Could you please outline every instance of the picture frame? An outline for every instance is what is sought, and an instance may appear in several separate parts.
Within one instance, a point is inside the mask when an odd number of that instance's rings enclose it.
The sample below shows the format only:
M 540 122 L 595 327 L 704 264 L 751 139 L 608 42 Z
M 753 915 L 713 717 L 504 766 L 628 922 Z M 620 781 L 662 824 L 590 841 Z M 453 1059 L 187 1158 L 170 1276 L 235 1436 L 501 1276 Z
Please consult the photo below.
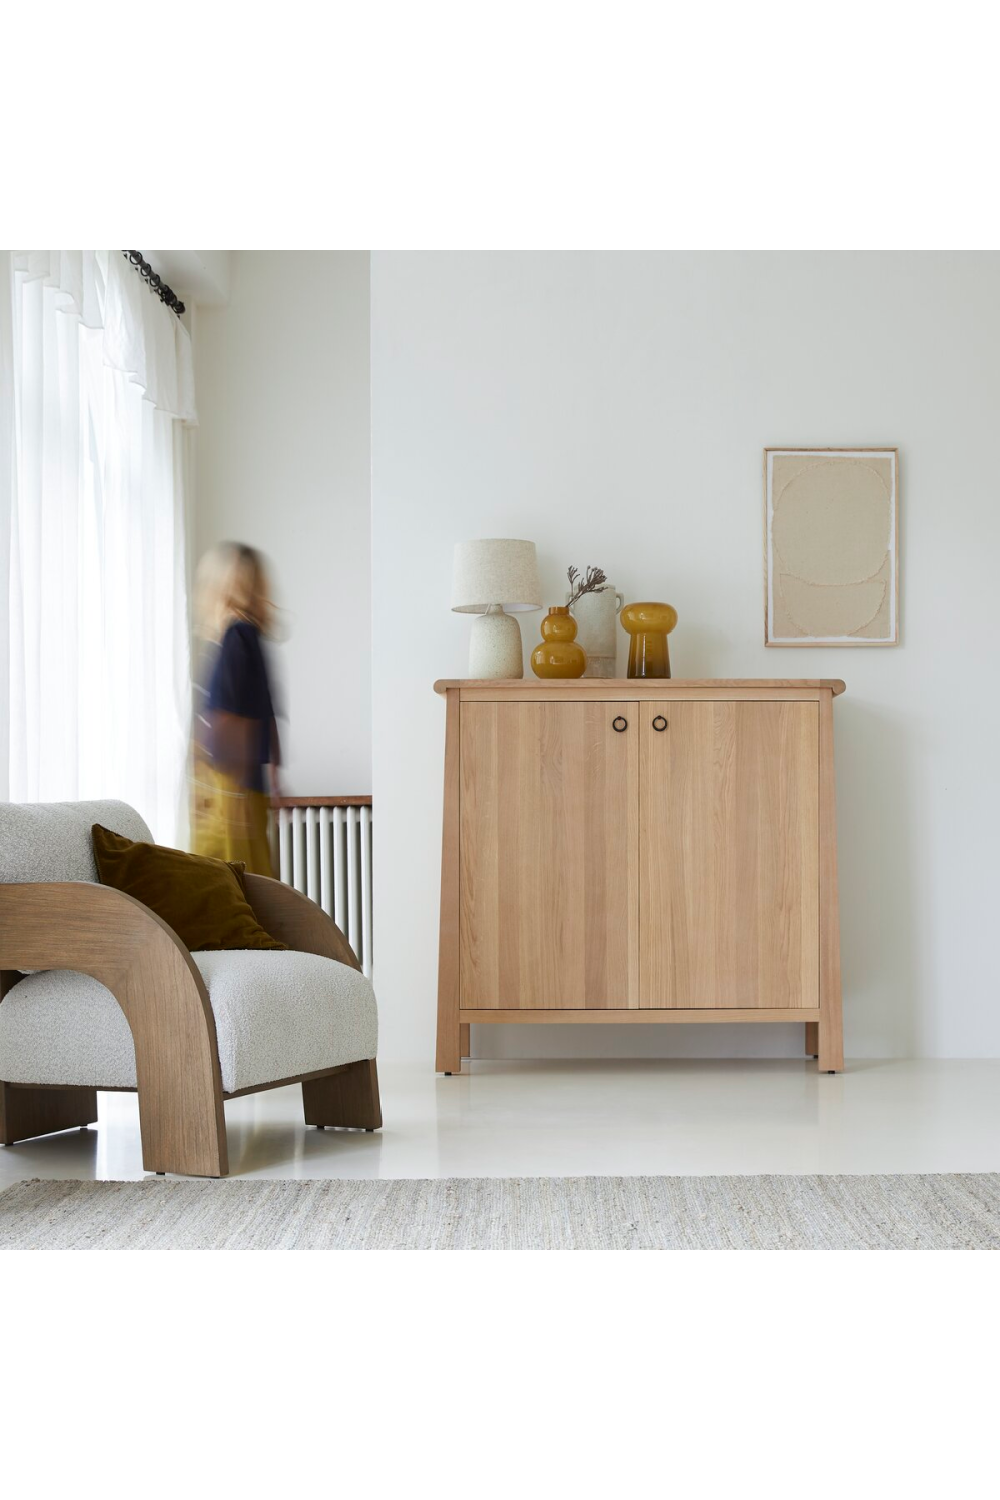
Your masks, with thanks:
M 766 647 L 822 647 L 890 646 L 899 644 L 899 529 L 900 487 L 898 447 L 838 448 L 766 447 L 763 462 L 764 582 L 764 643 Z

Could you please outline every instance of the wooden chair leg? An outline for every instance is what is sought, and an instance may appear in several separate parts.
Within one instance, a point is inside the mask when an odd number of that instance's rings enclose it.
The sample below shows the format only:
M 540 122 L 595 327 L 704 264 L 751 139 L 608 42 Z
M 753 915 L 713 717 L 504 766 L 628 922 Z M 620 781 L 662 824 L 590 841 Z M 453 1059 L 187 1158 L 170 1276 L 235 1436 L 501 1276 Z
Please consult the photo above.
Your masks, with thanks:
M 805 1023 L 805 1056 L 810 1057 L 817 1057 L 819 1050 L 819 1023 L 815 1022 Z
M 48 1088 L 15 1086 L 5 1082 L 0 1084 L 0 1140 L 9 1147 L 19 1141 L 59 1131 L 86 1126 L 98 1122 L 97 1090 L 83 1087 Z
M 340 1072 L 323 1077 L 304 1081 L 302 1087 L 305 1121 L 307 1125 L 358 1128 L 373 1131 L 380 1128 L 382 1123 L 376 1061 L 372 1059 L 351 1064 Z
M 170 1077 L 167 1069 L 163 1069 L 155 1087 L 144 1085 L 141 1069 L 138 1098 L 143 1167 L 146 1172 L 161 1175 L 167 1173 L 214 1178 L 227 1176 L 229 1171 L 227 1135 L 221 1089 L 206 1065 L 203 1078 L 193 1074 L 186 1079 Z

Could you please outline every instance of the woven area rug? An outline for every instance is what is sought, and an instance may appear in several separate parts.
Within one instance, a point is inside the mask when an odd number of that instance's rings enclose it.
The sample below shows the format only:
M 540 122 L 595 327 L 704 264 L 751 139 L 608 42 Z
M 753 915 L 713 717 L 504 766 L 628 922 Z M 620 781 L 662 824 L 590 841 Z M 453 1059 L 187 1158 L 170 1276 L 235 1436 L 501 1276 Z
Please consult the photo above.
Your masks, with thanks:
M 353 1180 L 144 1180 L 136 1182 L 27 1181 L 0 1192 L 0 1249 L 470 1250 L 795 1249 L 1000 1249 L 1000 1174 L 891 1175 L 520 1178 Z

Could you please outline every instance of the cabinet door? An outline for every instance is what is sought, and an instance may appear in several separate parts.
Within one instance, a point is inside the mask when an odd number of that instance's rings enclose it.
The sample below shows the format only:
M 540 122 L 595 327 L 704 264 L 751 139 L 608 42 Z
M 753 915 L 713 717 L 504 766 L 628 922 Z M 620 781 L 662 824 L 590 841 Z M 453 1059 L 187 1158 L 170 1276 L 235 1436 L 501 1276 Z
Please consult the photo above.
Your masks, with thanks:
M 818 705 L 809 702 L 649 702 L 640 706 L 640 1006 L 651 1008 L 806 1008 L 818 1006 L 819 874 L 818 825 Z
M 464 703 L 461 708 L 460 864 L 460 986 L 462 1007 L 505 1009 L 607 1009 L 637 1005 L 637 781 L 638 737 L 637 704 L 596 702 Z M 626 720 L 626 729 L 615 731 L 614 719 Z

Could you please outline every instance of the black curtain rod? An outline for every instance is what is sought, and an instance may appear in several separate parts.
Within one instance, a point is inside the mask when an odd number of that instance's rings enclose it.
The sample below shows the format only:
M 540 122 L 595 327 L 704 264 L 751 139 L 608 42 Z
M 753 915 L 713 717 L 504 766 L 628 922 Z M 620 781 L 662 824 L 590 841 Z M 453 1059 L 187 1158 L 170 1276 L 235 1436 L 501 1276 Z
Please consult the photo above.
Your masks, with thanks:
M 160 300 L 180 317 L 185 312 L 185 304 L 179 300 L 173 291 L 152 268 L 139 251 L 133 250 L 123 250 L 122 253 L 130 263 L 158 296 Z

